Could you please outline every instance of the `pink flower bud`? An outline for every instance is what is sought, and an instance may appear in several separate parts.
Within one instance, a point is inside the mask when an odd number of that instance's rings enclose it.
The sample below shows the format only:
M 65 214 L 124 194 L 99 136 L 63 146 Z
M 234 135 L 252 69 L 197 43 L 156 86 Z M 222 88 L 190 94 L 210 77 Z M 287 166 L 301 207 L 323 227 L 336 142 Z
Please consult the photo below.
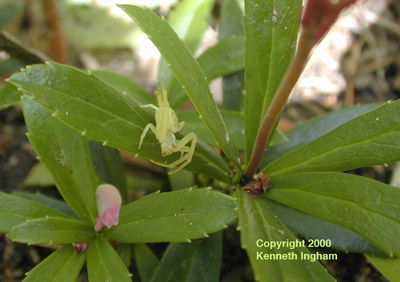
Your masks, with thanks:
M 316 42 L 323 37 L 336 20 L 338 16 L 343 9 L 357 1 L 355 0 L 308 0 L 306 4 L 302 21 L 302 28 L 315 29 L 315 40 Z
M 119 192 L 117 188 L 112 185 L 108 184 L 99 185 L 96 191 L 96 195 L 98 215 L 96 218 L 96 225 L 94 228 L 97 232 L 105 226 L 108 228 L 118 224 L 119 216 L 119 212 L 121 205 L 122 200 Z

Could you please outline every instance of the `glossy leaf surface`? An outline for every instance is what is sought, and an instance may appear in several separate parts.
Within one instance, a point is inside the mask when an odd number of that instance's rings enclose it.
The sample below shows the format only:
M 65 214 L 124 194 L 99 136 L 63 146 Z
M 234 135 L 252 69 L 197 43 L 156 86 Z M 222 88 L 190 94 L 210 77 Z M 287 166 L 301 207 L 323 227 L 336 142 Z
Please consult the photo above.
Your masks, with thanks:
M 240 188 L 237 189 L 238 201 L 238 208 L 239 228 L 241 235 L 241 241 L 242 247 L 246 250 L 253 269 L 256 281 L 306 281 L 335 281 L 327 272 L 327 270 L 318 262 L 312 262 L 309 260 L 301 260 L 302 254 L 310 254 L 307 248 L 298 245 L 292 249 L 288 247 L 275 248 L 259 247 L 257 245 L 258 240 L 273 242 L 271 241 L 279 242 L 300 240 L 283 224 L 271 210 L 262 196 L 256 198 L 252 198 Z M 271 259 L 263 260 L 264 255 L 280 255 L 286 255 L 286 259 Z
M 215 0 L 205 0 L 201 1 L 197 0 L 184 0 L 179 3 L 170 13 L 167 20 L 169 24 L 179 37 L 187 46 L 192 54 L 194 54 L 206 30 Z M 168 65 L 164 59 L 161 58 L 159 72 L 159 81 L 164 83 L 171 94 L 171 105 L 174 106 L 175 96 L 182 94 L 185 96 L 184 92 L 178 93 L 172 91 L 172 84 L 180 85 L 174 77 Z
M 87 251 L 87 265 L 88 271 L 89 281 L 98 281 L 121 282 L 131 282 L 131 275 L 116 251 L 110 244 L 106 238 L 100 236 L 94 241 L 89 244 Z
M 46 165 L 55 179 L 56 185 L 60 193 L 68 204 L 80 218 L 84 219 L 88 223 L 93 223 L 97 214 L 97 210 L 95 198 L 95 190 L 97 185 L 91 163 L 89 150 L 86 138 L 77 132 L 51 116 L 51 113 L 37 102 L 32 100 L 28 96 L 23 96 L 22 101 L 24 115 L 28 130 L 28 137 L 36 152 L 39 156 L 42 163 Z
M 148 109 L 140 108 L 135 99 L 110 86 L 92 74 L 68 66 L 52 63 L 45 65 L 37 65 L 29 67 L 26 71 L 15 74 L 10 78 L 11 83 L 19 86 L 24 93 L 35 99 L 51 111 L 52 115 L 88 137 L 113 147 L 134 153 L 138 153 L 139 140 L 145 126 L 149 123 L 154 123 L 154 111 Z M 186 168 L 196 172 L 200 172 L 224 181 L 228 180 L 229 168 L 224 160 L 213 151 L 204 146 L 199 142 L 192 161 Z M 178 153 L 170 157 L 162 157 L 159 143 L 151 132 L 145 137 L 139 156 L 158 161 L 172 161 L 178 157 Z M 180 140 L 184 134 L 180 132 L 177 136 Z
M 34 201 L 40 204 L 42 204 L 59 212 L 63 214 L 73 218 L 78 219 L 77 215 L 72 211 L 72 210 L 64 201 L 60 200 L 38 193 L 35 194 L 27 192 L 15 192 L 14 195 L 30 200 Z M 53 216 L 60 217 L 60 215 L 51 215 Z
M 396 255 L 400 254 L 400 244 L 398 237 L 400 230 L 400 189 L 365 177 L 341 173 L 317 173 L 304 173 L 272 178 L 273 188 L 266 194 L 272 199 L 333 223 L 337 224 L 353 231 L 387 253 Z
M 165 20 L 160 19 L 155 13 L 148 9 L 130 5 L 119 5 L 128 15 L 132 17 L 135 21 L 148 36 L 159 50 L 163 57 L 169 65 L 175 76 L 181 84 L 192 101 L 196 109 L 203 118 L 203 120 L 215 138 L 219 143 L 220 147 L 231 161 L 239 167 L 238 159 L 239 153 L 232 143 L 224 123 L 208 86 L 208 82 L 198 63 L 194 58 L 185 44 L 181 41 L 177 35 Z
M 120 74 L 111 71 L 105 70 L 93 70 L 92 72 L 98 77 L 104 81 L 108 84 L 117 89 L 121 92 L 124 92 L 139 102 L 143 104 L 151 104 L 155 102 L 155 100 L 143 87 L 139 85 L 131 79 Z
M 243 130 L 244 126 L 244 118 L 242 113 L 233 111 L 222 110 L 221 113 L 232 141 L 238 149 L 244 149 L 244 134 Z M 188 130 L 195 131 L 198 136 L 204 141 L 208 144 L 217 147 L 217 142 L 213 136 L 203 122 L 196 111 L 184 111 L 179 113 L 178 112 L 179 119 L 185 121 L 185 126 Z
M 76 251 L 71 245 L 66 245 L 59 249 L 54 252 L 30 271 L 27 273 L 27 277 L 22 281 L 25 282 L 51 281 L 64 282 L 71 282 L 76 281 L 85 261 L 85 253 L 79 254 Z
M 285 155 L 270 163 L 263 171 L 271 176 L 285 175 L 299 172 L 316 171 L 342 171 L 374 165 L 382 165 L 400 160 L 400 118 L 398 114 L 400 110 L 400 100 L 393 102 L 389 102 L 375 109 L 353 119 L 332 130 L 311 142 L 291 151 Z
M 93 227 L 83 222 L 71 219 L 52 217 L 47 217 L 45 218 L 33 219 L 19 225 L 13 227 L 7 236 L 14 241 L 31 244 L 59 244 L 79 242 L 88 242 L 92 240 L 95 235 Z
M 158 242 L 184 242 L 198 238 L 207 237 L 207 233 L 211 233 L 216 232 L 225 228 L 235 220 L 236 216 L 234 209 L 236 205 L 235 199 L 231 197 L 221 193 L 213 191 L 207 188 L 201 189 L 188 189 L 171 192 L 161 193 L 153 193 L 122 207 L 120 213 L 119 224 L 105 233 L 108 238 L 127 243 Z
M 385 255 L 385 253 L 374 246 L 366 240 L 355 233 L 354 232 L 340 226 L 310 215 L 290 207 L 278 203 L 267 198 L 265 199 L 272 210 L 278 216 L 280 220 L 303 238 L 312 239 L 317 239 L 330 240 L 333 248 L 343 251 L 348 251 L 362 253 L 367 253 Z
M 204 74 L 208 81 L 211 81 L 221 76 L 227 75 L 244 68 L 244 36 L 232 36 L 218 42 L 218 43 L 208 49 L 198 58 L 198 62 Z M 171 99 L 171 106 L 175 108 L 177 107 L 187 100 L 187 95 L 179 82 L 174 80 L 170 87 L 170 93 L 174 93 Z M 243 96 L 242 93 L 239 95 Z
M 261 166 L 262 167 L 266 166 L 270 162 L 296 148 L 311 142 L 348 121 L 368 112 L 383 104 L 367 104 L 369 105 L 356 106 L 341 110 L 336 111 L 316 117 L 304 123 L 297 126 L 285 133 L 288 139 L 288 142 L 275 146 L 271 145 L 264 156 Z
M 161 261 L 152 278 L 152 282 L 162 281 L 177 282 L 196 281 L 200 282 L 205 281 L 219 281 L 219 274 L 222 261 L 222 232 L 214 233 L 208 238 L 193 241 L 192 243 L 171 243 L 165 252 Z
M 241 112 L 228 110 L 221 110 L 221 113 L 231 138 L 236 147 L 241 150 L 245 148 L 244 131 L 244 116 Z M 217 142 L 202 121 L 202 120 L 195 111 L 183 111 L 178 114 L 180 120 L 184 120 L 186 128 L 192 131 L 195 131 L 198 136 L 208 144 L 217 147 Z M 284 134 L 277 130 L 272 137 L 271 144 L 276 144 L 288 141 Z
M 295 0 L 275 1 L 249 0 L 245 2 L 246 48 L 246 71 L 245 75 L 246 93 L 246 162 L 248 161 L 252 153 L 260 123 L 268 108 L 282 80 L 291 60 L 293 54 L 295 50 L 302 8 L 302 1 Z
M 36 202 L 31 200 L 25 199 L 21 197 L 0 192 L 0 232 L 7 232 L 14 226 L 24 222 L 29 219 L 40 218 L 47 216 L 52 216 L 68 218 L 67 215 L 45 205 Z

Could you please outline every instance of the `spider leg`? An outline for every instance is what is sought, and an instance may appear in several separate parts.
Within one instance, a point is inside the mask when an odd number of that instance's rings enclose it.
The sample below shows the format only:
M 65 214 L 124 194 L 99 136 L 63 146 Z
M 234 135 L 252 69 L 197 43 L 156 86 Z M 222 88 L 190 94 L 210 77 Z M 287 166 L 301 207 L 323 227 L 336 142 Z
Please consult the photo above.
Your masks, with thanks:
M 186 155 L 169 164 L 165 163 L 159 162 L 152 160 L 150 161 L 153 162 L 155 164 L 168 168 L 173 168 L 177 166 L 181 163 L 185 161 L 186 161 Z
M 141 146 L 146 135 L 149 129 L 153 131 L 154 135 L 156 133 L 156 129 L 154 125 L 150 123 L 148 124 L 147 124 L 143 131 L 142 135 L 141 133 L 140 141 L 138 147 L 138 151 L 140 150 Z
M 179 151 L 176 150 L 176 148 L 174 148 L 174 152 L 180 152 L 181 154 L 180 158 L 169 164 L 152 160 L 150 161 L 153 162 L 155 164 L 168 168 L 173 168 L 177 166 L 181 163 L 185 161 L 186 161 L 187 155 L 183 155 L 186 151 L 186 153 L 190 151 L 190 147 L 186 146 L 182 147 L 181 147 Z
M 178 127 L 176 132 L 179 132 L 182 128 L 183 130 L 183 128 L 185 124 L 185 123 L 186 122 L 182 121 L 178 123 Z
M 173 149 L 173 152 L 179 152 L 183 150 L 185 150 L 186 153 L 188 149 L 190 153 L 190 151 L 196 146 L 197 142 L 197 136 L 194 132 L 187 134 L 185 137 L 180 140 L 177 141 L 176 145 Z M 186 146 L 187 144 L 191 142 L 192 140 L 191 146 Z
M 182 158 L 183 157 L 185 152 L 186 152 L 186 153 L 190 151 L 190 147 L 185 147 L 181 149 L 182 150 L 178 152 L 180 152 L 180 158 Z
M 180 154 L 180 158 L 182 158 L 184 154 L 184 153 L 188 153 L 190 151 L 190 147 L 186 146 L 182 147 L 181 146 L 180 150 L 177 151 L 174 147 L 173 152 L 173 153 L 175 152 L 179 152 Z
M 195 147 L 197 143 L 197 136 L 196 134 L 192 132 L 187 135 L 176 144 L 178 145 L 174 148 L 174 152 L 181 152 L 181 156 L 179 160 L 183 161 L 181 165 L 176 164 L 177 167 L 179 165 L 179 167 L 173 171 L 168 172 L 168 174 L 172 174 L 178 172 L 191 162 L 195 149 Z M 190 147 L 186 146 L 189 142 L 191 142 L 191 146 Z M 187 154 L 183 156 L 182 157 L 183 152 L 187 152 Z
M 144 105 L 139 105 L 140 108 L 150 108 L 156 111 L 157 110 L 160 108 L 152 104 L 142 104 Z
M 169 164 L 164 163 L 151 160 L 154 163 L 161 166 L 168 168 L 172 168 L 179 167 L 174 170 L 167 173 L 169 174 L 173 174 L 181 170 L 182 169 L 191 162 L 195 149 L 195 147 L 197 143 L 197 135 L 194 133 L 189 133 L 189 134 L 185 136 L 182 140 L 178 141 L 177 145 L 173 150 L 173 152 L 180 152 L 181 154 L 180 158 Z M 191 146 L 186 146 L 186 145 L 191 142 Z
M 171 171 L 168 172 L 168 176 L 169 175 L 173 174 L 181 170 L 191 162 L 192 155 L 191 157 L 190 153 L 187 153 L 179 159 L 178 160 L 180 161 L 180 165 L 179 163 L 175 164 L 176 165 L 169 168 L 178 167 L 175 170 Z M 190 149 L 190 147 L 186 147 L 189 149 Z

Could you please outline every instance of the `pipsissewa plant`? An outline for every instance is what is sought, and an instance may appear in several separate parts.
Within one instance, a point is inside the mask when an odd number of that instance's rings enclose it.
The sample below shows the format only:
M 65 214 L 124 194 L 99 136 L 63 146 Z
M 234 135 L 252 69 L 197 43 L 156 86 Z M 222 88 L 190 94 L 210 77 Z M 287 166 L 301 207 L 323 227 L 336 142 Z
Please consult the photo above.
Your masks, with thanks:
M 96 227 L 97 207 L 95 194 L 98 184 L 89 153 L 88 139 L 99 141 L 104 145 L 128 151 L 158 163 L 170 164 L 180 159 L 187 150 L 163 157 L 159 140 L 152 132 L 140 139 L 147 125 L 156 123 L 154 111 L 141 105 L 154 103 L 153 98 L 135 85 L 134 91 L 125 84 L 116 83 L 115 75 L 107 72 L 84 72 L 68 66 L 52 63 L 31 66 L 7 80 L 20 91 L 29 138 L 41 161 L 51 171 L 59 191 L 68 205 L 41 197 L 24 194 L 14 195 L 0 194 L 0 228 L 13 240 L 30 244 L 65 244 L 30 272 L 25 281 L 74 281 L 86 260 L 90 281 L 131 281 L 127 267 L 109 241 L 117 242 L 119 254 L 129 253 L 133 243 L 136 266 L 143 281 L 218 281 L 222 247 L 221 230 L 238 220 L 237 228 L 240 232 L 242 247 L 246 249 L 256 279 L 262 281 L 333 281 L 331 277 L 319 262 L 299 259 L 311 252 L 304 246 L 267 249 L 258 247 L 257 242 L 294 242 L 299 237 L 331 240 L 332 247 L 342 250 L 393 256 L 400 255 L 400 243 L 397 239 L 400 229 L 400 189 L 367 178 L 341 173 L 346 170 L 373 165 L 382 165 L 400 160 L 399 139 L 400 132 L 399 101 L 351 108 L 315 119 L 288 132 L 285 137 L 274 129 L 276 122 L 313 46 L 324 34 L 342 9 L 354 1 L 309 1 L 305 11 L 297 50 L 293 60 L 302 9 L 300 0 L 289 0 L 276 2 L 251 0 L 245 1 L 245 26 L 236 23 L 241 11 L 235 0 L 227 0 L 223 6 L 221 24 L 221 41 L 197 59 L 192 56 L 204 31 L 213 2 L 184 0 L 166 21 L 147 8 L 125 5 L 120 7 L 131 16 L 159 49 L 165 61 L 160 64 L 160 80 L 166 85 L 170 107 L 176 109 L 189 97 L 197 111 L 178 113 L 179 119 L 186 122 L 186 127 L 199 137 L 190 163 L 183 168 L 215 180 L 217 190 L 209 188 L 150 194 L 130 203 L 124 184 L 112 182 L 119 190 L 123 204 L 120 211 L 118 224 L 109 228 Z M 220 111 L 213 100 L 208 84 L 210 80 L 245 68 L 245 112 Z M 224 105 L 228 108 L 241 108 L 240 76 L 224 78 Z M 171 242 L 160 262 L 143 243 Z M 290 251 L 298 256 L 298 260 L 262 260 L 264 254 L 286 254 Z M 187 130 L 170 131 L 179 141 L 189 135 Z M 265 177 L 270 178 L 272 186 L 266 193 L 260 192 L 264 186 Z M 252 197 L 240 186 L 251 187 Z M 223 155 L 218 154 L 212 147 L 221 149 Z M 232 195 L 221 194 L 220 187 Z M 191 24 L 179 25 L 179 21 L 186 21 Z M 239 156 L 244 149 L 245 159 Z M 78 253 L 71 244 L 80 248 Z

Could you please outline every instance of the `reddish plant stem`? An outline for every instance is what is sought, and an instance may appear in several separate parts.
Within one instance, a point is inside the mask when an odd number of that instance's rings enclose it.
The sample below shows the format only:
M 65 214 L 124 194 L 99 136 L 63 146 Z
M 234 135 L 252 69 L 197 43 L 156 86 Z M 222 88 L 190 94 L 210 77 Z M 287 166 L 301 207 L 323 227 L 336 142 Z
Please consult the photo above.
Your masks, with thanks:
M 65 46 L 64 41 L 60 20 L 58 13 L 57 7 L 56 0 L 42 0 L 42 5 L 44 13 L 45 18 L 49 29 L 49 46 L 50 56 L 57 62 L 65 64 L 67 63 Z
M 315 30 L 310 28 L 305 29 L 303 28 L 300 33 L 298 47 L 297 51 L 288 71 L 266 113 L 258 131 L 255 146 L 249 162 L 246 169 L 245 174 L 248 178 L 253 178 L 260 164 L 265 151 L 270 136 L 275 124 L 285 105 L 304 68 L 311 50 L 315 44 Z

